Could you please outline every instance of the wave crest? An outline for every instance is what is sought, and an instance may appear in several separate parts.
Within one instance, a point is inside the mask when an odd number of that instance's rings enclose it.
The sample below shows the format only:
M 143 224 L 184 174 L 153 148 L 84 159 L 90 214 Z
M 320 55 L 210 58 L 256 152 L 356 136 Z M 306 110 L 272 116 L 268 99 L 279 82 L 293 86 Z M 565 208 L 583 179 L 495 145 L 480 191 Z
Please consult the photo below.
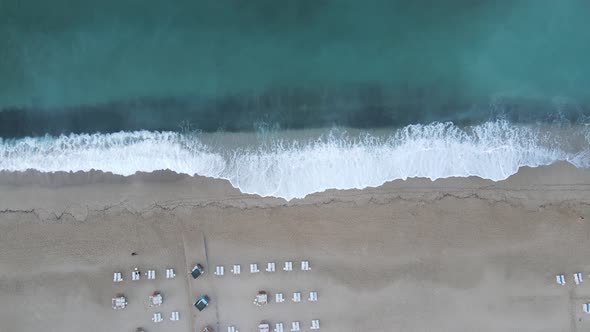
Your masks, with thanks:
M 170 132 L 155 132 L 143 131 L 106 134 L 74 134 L 55 137 L 51 136 L 0 141 L 0 169 L 11 171 L 34 169 L 45 172 L 101 170 L 123 175 L 167 169 L 181 173 L 226 179 L 243 192 L 284 198 L 288 200 L 328 189 L 348 189 L 378 186 L 388 181 L 413 177 L 439 178 L 475 176 L 496 181 L 504 179 L 517 172 L 519 167 L 547 165 L 561 160 L 568 161 L 579 167 L 590 167 L 589 131 L 587 126 L 558 130 L 513 125 L 504 121 L 496 121 L 462 129 L 450 123 L 438 123 L 408 126 L 383 135 L 370 134 L 350 135 L 346 131 L 336 130 L 303 139 L 278 138 L 258 142 L 256 145 L 230 148 L 205 144 L 199 135 Z

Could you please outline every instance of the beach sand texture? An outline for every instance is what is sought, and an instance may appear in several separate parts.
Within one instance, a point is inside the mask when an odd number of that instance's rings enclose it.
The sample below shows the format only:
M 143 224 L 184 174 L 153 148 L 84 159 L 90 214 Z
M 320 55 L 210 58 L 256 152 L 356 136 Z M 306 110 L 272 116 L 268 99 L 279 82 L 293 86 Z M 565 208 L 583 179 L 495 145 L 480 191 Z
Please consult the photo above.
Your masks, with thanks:
M 0 172 L 0 331 L 133 331 L 140 325 L 148 331 L 194 331 L 208 325 L 225 332 L 230 324 L 245 332 L 256 331 L 260 320 L 285 323 L 285 331 L 290 330 L 290 321 L 301 321 L 302 331 L 309 331 L 311 319 L 321 319 L 321 331 L 580 331 L 590 330 L 590 315 L 582 313 L 582 304 L 590 301 L 590 279 L 576 287 L 572 273 L 590 274 L 590 172 L 561 163 L 536 169 L 524 168 L 505 181 L 495 182 L 474 178 L 394 181 L 377 188 L 340 191 L 332 190 L 291 201 L 242 194 L 225 181 L 161 172 L 124 177 L 100 172 L 43 174 L 32 171 L 20 173 Z M 157 280 L 130 281 L 130 272 L 135 265 L 143 271 L 157 269 Z M 130 304 L 126 310 L 112 311 L 110 299 L 120 291 L 126 295 Z M 162 292 L 166 303 L 157 310 L 148 307 L 147 296 L 156 289 Z M 258 309 L 251 301 L 260 288 L 269 291 L 272 302 Z M 208 294 L 212 301 L 206 311 L 198 312 L 191 304 L 201 294 Z M 195 281 L 187 273 L 199 261 L 209 271 Z M 166 321 L 156 325 L 150 321 L 152 312 L 161 311 Z M 219 278 L 212 273 L 215 265 L 225 265 L 225 276 Z M 165 280 L 164 269 L 175 267 L 177 278 Z M 294 262 L 294 272 L 282 272 L 282 263 L 288 260 Z M 310 260 L 312 271 L 300 272 L 299 261 Z M 267 261 L 277 262 L 276 273 L 264 273 Z M 302 303 L 290 302 L 293 291 L 302 291 Z M 113 284 L 112 273 L 122 271 L 125 281 Z M 566 274 L 566 286 L 556 285 L 555 274 Z M 311 290 L 318 291 L 319 301 L 312 303 L 306 300 Z M 233 264 L 241 264 L 242 273 L 235 277 L 230 271 Z M 258 263 L 261 273 L 249 274 L 249 263 Z M 274 303 L 275 292 L 285 293 L 285 303 Z M 171 311 L 180 311 L 181 321 L 168 320 Z

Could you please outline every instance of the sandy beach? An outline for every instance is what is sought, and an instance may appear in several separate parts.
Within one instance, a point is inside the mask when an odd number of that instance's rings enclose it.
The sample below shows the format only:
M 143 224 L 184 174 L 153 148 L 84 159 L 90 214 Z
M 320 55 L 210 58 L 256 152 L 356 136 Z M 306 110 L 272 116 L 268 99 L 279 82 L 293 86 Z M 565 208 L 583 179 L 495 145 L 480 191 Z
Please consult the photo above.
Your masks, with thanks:
M 147 331 L 198 331 L 207 325 L 224 332 L 230 324 L 245 332 L 256 331 L 259 321 L 284 322 L 286 332 L 294 321 L 301 322 L 302 331 L 310 331 L 311 319 L 321 319 L 321 331 L 584 331 L 590 329 L 590 315 L 582 313 L 582 304 L 590 301 L 590 280 L 575 286 L 572 273 L 590 274 L 590 172 L 561 163 L 539 168 L 524 168 L 505 181 L 495 182 L 474 178 L 456 178 L 433 181 L 422 179 L 391 182 L 377 188 L 341 191 L 333 190 L 290 201 L 242 194 L 226 181 L 162 172 L 124 177 L 100 172 L 44 174 L 32 171 L 20 173 L 0 172 L 0 331 L 133 331 L 141 325 Z M 157 280 L 130 281 L 131 268 L 157 269 Z M 260 308 L 251 304 L 254 296 L 261 288 L 271 293 L 272 302 Z M 148 307 L 147 296 L 156 289 L 164 294 L 164 304 L 158 310 Z M 123 292 L 130 302 L 126 310 L 116 311 L 111 308 L 111 297 Z M 203 293 L 209 295 L 212 304 L 201 313 L 191 303 Z M 187 273 L 196 262 L 204 265 L 208 273 L 194 281 Z M 153 312 L 161 311 L 166 321 L 158 324 L 149 321 Z M 311 261 L 312 271 L 302 272 L 297 264 L 303 260 Z M 171 280 L 164 279 L 164 269 L 175 268 L 177 277 Z M 266 262 L 277 262 L 276 273 L 265 273 Z M 123 272 L 125 281 L 114 284 L 112 278 L 115 271 Z M 560 287 L 554 279 L 559 272 L 566 276 L 566 285 Z M 294 272 L 282 271 L 284 261 L 294 261 Z M 211 273 L 216 265 L 226 267 L 222 278 Z M 318 291 L 318 302 L 307 302 L 308 291 Z M 291 294 L 297 291 L 302 292 L 302 303 L 291 302 Z M 180 311 L 181 319 L 175 322 L 168 320 L 171 311 Z M 277 291 L 285 293 L 285 303 L 274 303 Z M 257 263 L 262 271 L 251 275 L 249 263 Z M 229 268 L 241 263 L 242 273 L 234 276 Z

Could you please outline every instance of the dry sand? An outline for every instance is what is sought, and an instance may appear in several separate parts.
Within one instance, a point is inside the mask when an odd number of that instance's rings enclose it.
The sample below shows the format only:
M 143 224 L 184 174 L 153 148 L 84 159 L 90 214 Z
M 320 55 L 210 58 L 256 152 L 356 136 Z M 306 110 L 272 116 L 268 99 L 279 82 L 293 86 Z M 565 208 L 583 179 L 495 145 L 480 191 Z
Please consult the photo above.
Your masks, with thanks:
M 572 272 L 590 273 L 590 173 L 563 163 L 536 169 L 525 168 L 510 179 L 496 183 L 475 178 L 432 181 L 421 179 L 396 181 L 364 190 L 330 191 L 287 203 L 283 200 L 244 195 L 224 181 L 161 172 L 124 177 L 96 172 L 70 174 L 0 173 L 0 331 L 133 331 L 140 325 L 148 331 L 194 331 L 208 324 L 224 332 L 230 323 L 243 332 L 255 331 L 258 321 L 283 322 L 288 331 L 292 320 L 301 321 L 302 330 L 308 332 L 311 319 L 320 318 L 322 331 L 585 331 L 590 329 L 590 316 L 582 313 L 582 303 L 590 301 L 590 279 L 578 287 L 573 283 Z M 147 296 L 154 290 L 162 291 L 166 301 L 160 309 L 167 321 L 157 325 L 149 320 L 155 310 L 147 307 Z M 286 303 L 255 307 L 251 302 L 258 289 L 285 293 Z M 211 272 L 194 281 L 185 273 L 198 261 L 210 269 L 223 264 L 227 275 L 217 278 Z M 158 269 L 158 280 L 129 281 L 133 266 Z M 313 269 L 309 272 L 279 270 L 283 261 L 309 259 Z M 110 309 L 111 296 L 123 291 L 129 299 L 129 307 L 121 312 Z M 249 274 L 249 263 L 258 263 L 262 271 L 267 261 L 277 261 L 277 273 Z M 190 305 L 200 294 L 208 294 L 212 300 L 211 306 L 201 313 Z M 167 281 L 163 276 L 165 267 L 175 267 L 178 278 Z M 126 280 L 117 284 L 112 283 L 112 272 L 122 271 Z M 290 303 L 292 291 L 302 291 L 303 303 Z M 233 263 L 242 264 L 242 275 L 234 276 L 229 271 Z M 319 291 L 318 303 L 306 301 L 310 289 Z M 557 286 L 555 273 L 565 273 L 567 285 Z M 182 313 L 179 323 L 167 320 L 172 310 Z

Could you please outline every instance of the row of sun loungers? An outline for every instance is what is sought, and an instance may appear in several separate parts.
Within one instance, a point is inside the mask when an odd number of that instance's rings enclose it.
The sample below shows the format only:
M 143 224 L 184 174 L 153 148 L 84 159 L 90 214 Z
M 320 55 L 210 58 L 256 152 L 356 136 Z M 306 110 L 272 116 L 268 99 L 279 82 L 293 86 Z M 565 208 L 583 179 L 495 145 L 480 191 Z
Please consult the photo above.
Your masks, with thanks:
M 291 323 L 291 331 L 294 332 L 301 331 L 301 325 L 299 321 L 294 321 L 292 322 Z M 318 330 L 320 327 L 320 323 L 319 319 L 315 319 L 311 321 L 311 325 L 310 328 L 312 330 Z M 283 323 L 281 322 L 280 322 L 275 324 L 274 332 L 285 332 L 285 328 Z
M 311 291 L 309 294 L 308 301 L 311 302 L 317 302 L 318 298 L 318 293 L 315 291 Z M 278 303 L 282 303 L 285 301 L 284 294 L 282 293 L 276 293 L 275 296 L 275 302 Z M 293 294 L 292 301 L 297 303 L 302 301 L 301 300 L 301 292 L 294 292 Z
M 159 323 L 163 321 L 164 320 L 163 316 L 161 312 L 155 312 L 152 317 L 152 321 L 155 323 Z M 175 311 L 171 313 L 170 318 L 171 321 L 178 321 L 180 320 L 180 316 L 178 311 Z
M 131 276 L 131 280 L 133 281 L 137 281 L 141 279 L 141 272 L 136 268 L 132 271 Z M 118 283 L 118 282 L 122 282 L 124 280 L 121 272 L 114 272 L 113 277 L 113 282 Z M 149 280 L 155 280 L 156 278 L 156 271 L 154 270 L 148 270 L 145 274 L 146 278 Z M 176 275 L 173 268 L 169 268 L 167 269 L 166 270 L 166 279 L 171 279 L 175 278 Z
M 583 281 L 583 274 L 580 272 L 578 272 L 573 274 L 575 284 L 578 285 L 580 285 Z M 556 280 L 557 284 L 562 285 L 562 286 L 566 284 L 566 280 L 565 275 L 561 274 L 557 274 L 559 275 L 556 275 Z
M 268 262 L 265 271 L 271 273 L 276 271 L 276 264 L 273 262 Z M 250 263 L 250 273 L 253 274 L 261 272 L 257 263 Z M 301 271 L 310 271 L 311 269 L 309 261 L 301 261 Z M 224 266 L 218 265 L 220 266 L 216 266 L 214 274 L 218 276 L 223 276 L 225 271 L 224 270 Z M 288 261 L 284 263 L 283 270 L 289 272 L 293 271 L 293 262 Z M 241 265 L 237 264 L 232 266 L 231 272 L 236 275 L 241 274 Z

